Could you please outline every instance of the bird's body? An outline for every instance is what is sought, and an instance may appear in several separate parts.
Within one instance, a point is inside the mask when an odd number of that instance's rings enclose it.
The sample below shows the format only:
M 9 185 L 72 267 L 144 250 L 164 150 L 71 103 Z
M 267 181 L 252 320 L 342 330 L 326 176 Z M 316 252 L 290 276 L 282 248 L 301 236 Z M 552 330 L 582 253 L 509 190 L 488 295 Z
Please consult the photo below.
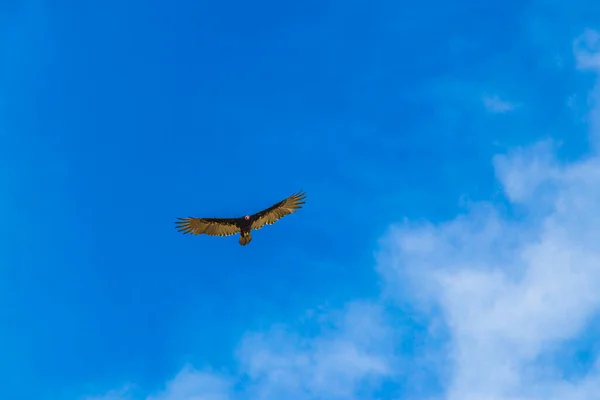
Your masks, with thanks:
M 266 225 L 270 225 L 284 216 L 292 213 L 301 208 L 306 196 L 304 192 L 299 192 L 277 203 L 272 206 L 257 213 L 237 218 L 196 218 L 192 217 L 184 218 L 180 218 L 176 223 L 178 229 L 185 234 L 207 234 L 213 236 L 228 236 L 240 233 L 239 244 L 244 246 L 250 243 L 252 239 L 251 230 L 255 229 L 259 229 Z

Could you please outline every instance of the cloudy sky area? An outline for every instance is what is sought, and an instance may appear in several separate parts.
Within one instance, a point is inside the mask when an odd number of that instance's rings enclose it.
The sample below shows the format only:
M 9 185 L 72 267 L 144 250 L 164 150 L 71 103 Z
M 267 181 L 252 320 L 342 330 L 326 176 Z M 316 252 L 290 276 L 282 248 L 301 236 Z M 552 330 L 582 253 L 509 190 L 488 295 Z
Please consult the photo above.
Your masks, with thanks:
M 101 2 L 25 0 L 0 3 L 0 184 L 0 397 L 13 400 L 371 400 L 593 400 L 600 394 L 600 155 L 600 8 L 592 1 L 511 1 L 488 5 L 473 1 L 454 3 L 429 0 L 408 5 L 394 1 L 232 2 L 208 4 L 189 0 L 172 3 L 109 0 Z M 302 188 L 309 194 L 305 209 L 255 234 L 252 245 L 242 248 L 235 238 L 183 237 L 172 227 L 176 216 L 237 216 L 263 208 Z

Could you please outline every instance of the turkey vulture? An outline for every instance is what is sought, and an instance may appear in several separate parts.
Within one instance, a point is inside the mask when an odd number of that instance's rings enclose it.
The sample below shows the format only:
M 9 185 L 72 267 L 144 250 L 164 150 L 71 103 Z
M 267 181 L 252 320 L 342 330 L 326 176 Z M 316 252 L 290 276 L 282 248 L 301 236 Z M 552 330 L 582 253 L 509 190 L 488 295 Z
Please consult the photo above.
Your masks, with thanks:
M 176 225 L 177 229 L 185 234 L 189 233 L 194 235 L 203 234 L 207 234 L 213 236 L 228 236 L 240 233 L 239 243 L 243 246 L 247 245 L 252 240 L 251 229 L 259 229 L 266 225 L 270 225 L 285 216 L 294 212 L 305 204 L 304 200 L 306 197 L 305 193 L 301 191 L 257 213 L 237 218 L 196 218 L 192 217 L 184 218 L 178 218 Z

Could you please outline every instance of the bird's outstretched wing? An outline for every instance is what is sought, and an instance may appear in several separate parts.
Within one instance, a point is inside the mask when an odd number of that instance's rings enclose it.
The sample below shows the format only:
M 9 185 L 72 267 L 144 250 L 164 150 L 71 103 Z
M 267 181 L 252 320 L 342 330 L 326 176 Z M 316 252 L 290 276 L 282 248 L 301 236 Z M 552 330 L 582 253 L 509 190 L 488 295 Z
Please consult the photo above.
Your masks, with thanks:
M 176 222 L 177 229 L 185 234 L 191 234 L 196 235 L 201 234 L 205 234 L 213 236 L 229 236 L 240 232 L 240 230 L 236 223 L 236 219 L 230 218 L 197 218 L 189 217 L 187 218 L 179 218 Z
M 298 192 L 266 209 L 255 214 L 253 214 L 250 218 L 252 222 L 251 229 L 259 229 L 266 225 L 270 225 L 285 216 L 294 212 L 305 204 L 304 200 L 306 196 L 304 192 Z

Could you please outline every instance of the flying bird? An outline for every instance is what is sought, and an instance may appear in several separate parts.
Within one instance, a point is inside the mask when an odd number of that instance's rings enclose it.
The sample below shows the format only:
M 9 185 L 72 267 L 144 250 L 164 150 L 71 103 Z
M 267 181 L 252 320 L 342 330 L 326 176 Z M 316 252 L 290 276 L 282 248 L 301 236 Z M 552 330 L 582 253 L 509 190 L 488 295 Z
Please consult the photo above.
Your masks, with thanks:
M 251 230 L 259 229 L 266 225 L 271 225 L 278 220 L 302 207 L 305 202 L 306 194 L 301 191 L 257 213 L 237 218 L 196 218 L 192 217 L 184 218 L 179 218 L 176 222 L 176 227 L 181 233 L 194 235 L 205 234 L 213 236 L 231 236 L 240 233 L 239 244 L 244 246 L 250 243 L 252 239 Z

